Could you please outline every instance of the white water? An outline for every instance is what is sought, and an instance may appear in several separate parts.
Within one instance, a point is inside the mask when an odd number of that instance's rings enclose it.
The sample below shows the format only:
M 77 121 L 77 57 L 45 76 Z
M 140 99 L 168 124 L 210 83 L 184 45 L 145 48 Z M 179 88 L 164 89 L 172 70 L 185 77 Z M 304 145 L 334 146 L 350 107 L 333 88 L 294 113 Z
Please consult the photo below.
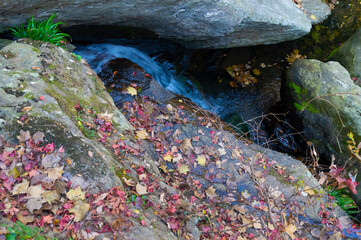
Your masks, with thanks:
M 213 110 L 217 108 L 212 100 L 212 106 L 205 100 L 200 92 L 192 82 L 188 79 L 182 78 L 175 76 L 175 73 L 170 72 L 169 67 L 167 63 L 159 64 L 156 62 L 145 53 L 133 47 L 104 43 L 106 44 L 94 44 L 83 46 L 79 46 L 74 52 L 88 61 L 93 70 L 98 74 L 101 70 L 103 65 L 113 59 L 120 58 L 125 58 L 130 60 L 144 69 L 148 73 L 152 75 L 164 88 L 175 93 L 191 99 L 196 104 L 204 109 L 214 112 Z

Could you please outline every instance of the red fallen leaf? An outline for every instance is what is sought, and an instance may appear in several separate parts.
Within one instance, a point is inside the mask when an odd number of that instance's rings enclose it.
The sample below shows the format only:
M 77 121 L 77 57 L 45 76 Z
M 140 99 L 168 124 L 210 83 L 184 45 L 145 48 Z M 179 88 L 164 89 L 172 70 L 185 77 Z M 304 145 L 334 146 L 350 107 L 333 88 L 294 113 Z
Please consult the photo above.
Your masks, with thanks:
M 143 218 L 140 222 L 142 226 L 146 226 L 146 224 Z
M 118 71 L 114 71 L 113 74 L 113 78 L 118 72 Z
M 356 185 L 357 187 L 358 183 L 355 178 L 354 176 L 350 175 L 349 174 L 349 179 L 347 179 L 346 183 L 350 190 L 355 194 L 357 194 Z
M 132 76 L 133 74 L 133 77 L 138 73 L 134 72 L 133 72 Z
M 143 74 L 146 76 L 144 77 L 148 77 L 152 76 L 148 73 Z
M 47 144 L 44 149 L 44 150 L 46 153 L 53 152 L 53 151 L 55 148 L 55 147 L 54 143 L 50 143 L 52 144 Z
M 65 150 L 63 146 L 62 146 L 58 149 L 58 153 L 64 153 Z
M 42 95 L 41 97 L 40 95 L 39 100 L 44 101 L 45 101 L 45 99 Z

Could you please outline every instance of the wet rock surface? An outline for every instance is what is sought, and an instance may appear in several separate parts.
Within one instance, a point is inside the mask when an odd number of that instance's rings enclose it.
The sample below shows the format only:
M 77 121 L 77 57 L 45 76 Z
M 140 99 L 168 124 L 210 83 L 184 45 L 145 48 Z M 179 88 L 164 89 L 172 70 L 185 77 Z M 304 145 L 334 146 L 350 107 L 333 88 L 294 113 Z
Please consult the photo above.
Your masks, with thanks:
M 308 33 L 313 23 L 322 22 L 330 13 L 329 7 L 320 0 L 311 0 L 303 1 L 302 9 L 298 8 L 294 2 L 289 0 L 248 1 L 244 0 L 240 1 L 179 1 L 179 2 L 159 0 L 151 1 L 113 1 L 101 2 L 92 0 L 75 2 L 61 1 L 49 1 L 39 0 L 30 2 L 5 0 L 1 2 L 0 10 L 0 32 L 6 31 L 6 27 L 13 27 L 21 24 L 31 17 L 39 18 L 48 16 L 52 13 L 58 13 L 58 20 L 66 22 L 68 26 L 77 25 L 106 25 L 114 27 L 123 26 L 144 28 L 162 37 L 176 40 L 192 48 L 226 48 L 238 46 L 244 46 L 275 43 L 295 39 Z

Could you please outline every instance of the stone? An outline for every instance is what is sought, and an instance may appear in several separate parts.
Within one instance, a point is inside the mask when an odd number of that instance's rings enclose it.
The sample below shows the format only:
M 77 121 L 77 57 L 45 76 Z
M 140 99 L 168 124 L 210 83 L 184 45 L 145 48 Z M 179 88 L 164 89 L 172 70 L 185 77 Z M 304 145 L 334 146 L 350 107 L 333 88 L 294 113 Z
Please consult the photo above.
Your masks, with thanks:
M 357 143 L 361 140 L 361 113 L 360 109 L 361 101 L 361 88 L 354 84 L 347 70 L 337 62 L 332 61 L 325 63 L 313 59 L 309 60 L 299 60 L 292 64 L 287 73 L 287 79 L 283 89 L 282 97 L 283 101 L 287 103 L 290 109 L 300 117 L 303 124 L 303 130 L 305 135 L 317 148 L 321 156 L 331 161 L 333 154 L 335 157 L 335 163 L 342 167 L 347 160 L 351 157 L 348 149 L 348 133 L 352 132 Z M 360 163 L 354 159 L 348 162 L 351 172 L 361 167 Z M 361 206 L 361 193 L 355 196 L 357 205 Z M 360 176 L 356 180 L 360 182 Z M 360 187 L 358 187 L 358 192 L 360 192 Z
M 357 79 L 357 83 L 360 87 L 361 85 L 361 81 L 360 83 L 361 75 L 361 40 L 361 28 L 356 31 L 356 33 L 338 48 L 333 55 L 331 55 L 330 59 L 338 62 L 347 69 L 351 76 L 352 77 L 356 77 Z
M 180 1 L 164 0 L 146 1 L 142 0 L 122 1 L 111 0 L 105 2 L 89 0 L 71 2 L 64 0 L 56 1 L 38 0 L 34 1 L 12 0 L 5 0 L 0 3 L 0 32 L 6 31 L 8 27 L 13 27 L 25 23 L 27 19 L 32 17 L 44 19 L 54 13 L 58 14 L 57 21 L 67 22 L 67 26 L 97 25 L 102 26 L 113 26 L 114 30 L 119 26 L 142 28 L 153 32 L 162 37 L 176 40 L 191 48 L 225 48 L 264 44 L 271 44 L 296 39 L 306 34 L 310 31 L 312 24 L 321 22 L 331 13 L 329 8 L 322 0 L 308 0 L 302 1 L 301 10 L 292 0 L 270 0 L 264 1 L 230 0 L 215 1 L 211 0 L 200 1 L 196 0 L 184 0 Z
M 329 207 L 334 209 L 336 218 L 345 215 L 326 194 L 321 194 L 322 189 L 305 165 L 289 156 L 247 142 L 239 141 L 233 133 L 213 126 L 212 123 L 219 124 L 210 114 L 198 115 L 195 111 L 200 109 L 188 104 L 177 96 L 176 100 L 180 106 L 165 98 L 155 101 L 145 96 L 133 96 L 132 103 L 126 105 L 119 111 L 99 78 L 84 61 L 79 61 L 68 52 L 61 48 L 48 43 L 26 40 L 20 40 L 0 49 L 0 53 L 6 52 L 10 58 L 0 54 L 0 63 L 3 67 L 0 71 L 0 115 L 6 122 L 6 127 L 0 128 L 0 136 L 4 134 L 7 139 L 15 139 L 21 130 L 33 134 L 39 131 L 44 132 L 44 142 L 54 142 L 57 148 L 64 145 L 64 154 L 73 163 L 65 165 L 63 177 L 74 180 L 79 173 L 89 185 L 88 193 L 106 190 L 116 186 L 127 192 L 127 201 L 131 205 L 132 216 L 118 219 L 120 215 L 108 215 L 105 211 L 100 214 L 109 224 L 121 224 L 126 220 L 131 221 L 120 234 L 125 239 L 157 239 L 184 239 L 176 234 L 177 224 L 184 224 L 184 236 L 190 239 L 203 239 L 205 232 L 204 227 L 218 224 L 218 216 L 212 216 L 212 211 L 220 211 L 222 215 L 230 213 L 260 219 L 267 219 L 268 213 L 266 206 L 276 214 L 286 208 L 297 219 L 305 214 L 304 223 L 297 232 L 301 236 L 312 229 L 323 227 L 319 213 L 321 203 L 331 202 Z M 77 112 L 91 107 L 98 114 L 108 117 L 112 116 L 115 133 L 109 135 L 109 139 L 104 143 L 97 137 L 91 136 L 81 126 L 82 121 Z M 145 180 L 157 183 L 142 201 L 132 203 L 131 181 L 120 176 L 125 173 L 135 181 Z M 192 157 L 187 156 L 188 149 L 183 150 L 176 145 L 185 139 L 190 139 L 194 150 L 207 155 L 206 166 L 199 166 L 191 162 Z M 193 170 L 185 175 L 178 172 L 176 163 L 164 163 L 162 156 L 175 146 L 182 159 L 177 159 Z M 133 130 L 139 129 L 139 124 L 146 124 L 144 129 L 151 131 L 149 140 L 136 138 Z M 114 156 L 113 145 L 117 141 L 127 145 L 125 155 Z M 142 205 L 148 198 L 154 205 L 161 207 L 148 208 Z M 114 238 L 111 232 L 99 235 L 96 239 Z M 264 236 L 264 232 L 255 228 L 250 230 L 258 237 Z M 305 186 L 320 193 L 313 196 L 306 193 Z M 227 234 L 239 234 L 238 228 L 227 230 Z M 158 86 L 156 91 L 149 92 L 162 95 L 162 87 Z M 206 189 L 211 189 L 212 201 L 206 196 Z M 176 175 L 162 175 L 161 171 L 176 172 Z M 170 201 L 176 204 L 175 212 L 167 207 L 171 206 Z M 137 73 L 147 79 L 139 82 L 147 82 L 152 77 Z M 227 186 L 226 182 L 229 177 L 232 184 L 232 189 Z M 292 205 L 296 201 L 299 210 L 294 211 Z M 129 68 L 141 70 L 129 62 Z M 227 215 L 222 221 L 229 221 L 231 215 Z M 232 223 L 241 224 L 235 217 Z M 133 126 L 126 118 L 132 118 Z M 167 109 L 167 104 L 172 104 L 172 108 Z M 25 114 L 28 121 L 22 120 Z M 146 171 L 149 175 L 141 172 Z

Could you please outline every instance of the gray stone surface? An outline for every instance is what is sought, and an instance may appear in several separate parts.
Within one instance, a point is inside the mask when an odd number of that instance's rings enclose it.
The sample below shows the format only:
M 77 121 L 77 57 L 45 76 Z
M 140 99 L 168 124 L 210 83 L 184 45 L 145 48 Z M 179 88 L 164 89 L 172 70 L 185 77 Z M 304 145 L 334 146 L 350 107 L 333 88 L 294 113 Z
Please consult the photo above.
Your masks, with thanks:
M 320 0 L 311 0 L 303 1 L 303 9 L 299 9 L 291 0 L 223 0 L 219 1 L 207 0 L 183 0 L 179 1 L 169 0 L 130 0 L 124 1 L 110 0 L 105 2 L 97 0 L 73 1 L 61 0 L 57 1 L 39 0 L 30 1 L 20 0 L 5 0 L 0 2 L 0 32 L 4 31 L 9 27 L 20 25 L 32 16 L 44 19 L 54 13 L 58 14 L 57 20 L 67 22 L 68 26 L 77 25 L 108 25 L 138 27 L 152 31 L 160 36 L 177 40 L 192 48 L 224 48 L 264 44 L 271 44 L 298 38 L 308 33 L 311 28 L 311 24 L 321 22 L 330 14 L 330 9 Z
M 361 29 L 359 29 L 353 36 L 344 43 L 342 45 L 335 53 L 336 54 L 332 55 L 331 60 L 337 61 L 343 66 L 347 69 L 351 76 L 356 78 L 361 79 Z
M 335 155 L 336 163 L 341 166 L 350 158 L 350 154 L 347 148 L 349 140 L 347 136 L 348 132 L 353 132 L 356 141 L 361 140 L 361 88 L 355 85 L 346 69 L 337 62 L 332 61 L 325 63 L 315 60 L 297 60 L 290 68 L 288 72 L 283 99 L 302 119 L 305 134 L 319 150 L 319 153 L 331 160 L 331 155 Z M 354 159 L 348 162 L 351 171 L 360 168 L 360 164 Z M 359 207 L 361 203 L 361 195 L 356 196 Z M 360 184 L 357 189 L 360 193 Z M 356 179 L 360 182 L 360 176 Z

